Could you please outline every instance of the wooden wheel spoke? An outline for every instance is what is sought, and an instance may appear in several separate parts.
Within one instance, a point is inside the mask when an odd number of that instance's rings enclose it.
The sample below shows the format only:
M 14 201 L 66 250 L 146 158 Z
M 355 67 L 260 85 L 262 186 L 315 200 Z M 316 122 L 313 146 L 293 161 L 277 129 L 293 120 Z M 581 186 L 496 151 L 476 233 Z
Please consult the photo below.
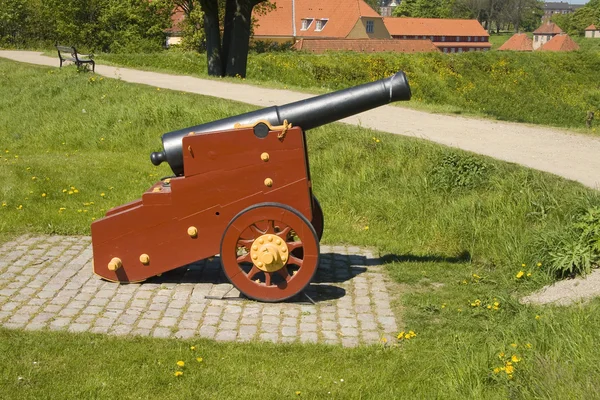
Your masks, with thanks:
M 256 239 L 246 239 L 240 238 L 239 240 L 238 238 L 237 246 L 239 247 L 243 247 L 247 249 L 249 249 L 254 241 Z
M 288 260 L 288 264 L 293 264 L 299 266 L 297 267 L 301 267 L 303 263 L 303 260 L 296 257 L 297 256 L 291 255 L 290 256 Z
M 291 275 L 290 275 L 286 266 L 285 266 L 277 271 L 277 273 L 287 282 L 291 279 Z
M 267 225 L 267 229 L 265 233 L 275 234 L 275 221 L 273 220 L 268 220 Z
M 257 235 L 261 236 L 261 235 L 265 234 L 265 232 L 260 230 L 256 225 L 257 224 L 253 224 L 249 227 L 252 232 L 253 232 Z
M 301 248 L 303 247 L 303 243 L 300 241 L 296 241 L 292 242 L 286 242 L 289 252 L 291 252 L 296 249 Z
M 276 235 L 285 240 L 287 240 L 287 236 L 291 230 L 291 227 L 289 226 L 287 226 L 280 231 L 276 233 Z
M 248 271 L 247 278 L 250 280 L 255 280 L 253 279 L 258 273 L 263 272 L 255 266 L 253 264 L 253 266 L 249 272 Z
M 265 272 L 265 284 L 266 286 L 270 286 L 271 284 L 271 273 Z
M 251 257 L 250 253 L 247 253 L 243 255 L 237 257 L 237 261 L 239 265 L 239 263 L 247 262 L 252 263 Z

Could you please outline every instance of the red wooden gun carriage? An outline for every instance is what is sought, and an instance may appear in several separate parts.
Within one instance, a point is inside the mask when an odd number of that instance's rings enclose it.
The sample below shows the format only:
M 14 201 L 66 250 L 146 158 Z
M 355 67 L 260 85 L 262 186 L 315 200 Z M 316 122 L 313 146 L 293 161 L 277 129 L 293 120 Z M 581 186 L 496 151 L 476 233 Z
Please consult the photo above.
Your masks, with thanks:
M 95 273 L 107 280 L 121 282 L 136 282 L 220 253 L 223 271 L 233 285 L 248 298 L 270 302 L 282 301 L 299 293 L 309 284 L 317 269 L 319 261 L 319 243 L 323 230 L 323 213 L 312 191 L 304 131 L 395 101 L 410 99 L 410 89 L 403 71 L 389 78 L 282 106 L 275 106 L 229 118 L 164 134 L 162 138 L 164 151 L 151 154 L 151 161 L 155 166 L 167 160 L 175 176 L 157 182 L 137 200 L 110 210 L 91 226 Z

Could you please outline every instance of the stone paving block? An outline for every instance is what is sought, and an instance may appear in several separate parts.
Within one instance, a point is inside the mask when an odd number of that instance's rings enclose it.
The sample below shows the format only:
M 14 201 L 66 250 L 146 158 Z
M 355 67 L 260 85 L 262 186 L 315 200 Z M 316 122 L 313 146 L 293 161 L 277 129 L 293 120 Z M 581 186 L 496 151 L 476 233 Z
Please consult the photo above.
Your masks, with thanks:
M 312 283 L 306 292 L 317 301 L 317 305 L 289 302 L 272 304 L 249 301 L 206 299 L 207 295 L 239 296 L 239 292 L 223 279 L 218 261 L 194 263 L 180 276 L 186 282 L 161 282 L 158 277 L 141 284 L 120 284 L 104 281 L 93 275 L 91 268 L 91 238 L 52 236 L 24 236 L 0 248 L 0 264 L 0 326 L 33 330 L 45 328 L 110 334 L 184 338 L 197 336 L 226 341 L 266 340 L 279 343 L 296 342 L 319 342 L 349 346 L 378 342 L 381 335 L 394 336 L 397 326 L 386 285 L 386 279 L 372 251 L 354 246 L 322 246 L 322 255 L 318 283 Z M 345 294 L 339 298 L 335 295 L 340 292 Z M 318 300 L 322 296 L 329 300 Z

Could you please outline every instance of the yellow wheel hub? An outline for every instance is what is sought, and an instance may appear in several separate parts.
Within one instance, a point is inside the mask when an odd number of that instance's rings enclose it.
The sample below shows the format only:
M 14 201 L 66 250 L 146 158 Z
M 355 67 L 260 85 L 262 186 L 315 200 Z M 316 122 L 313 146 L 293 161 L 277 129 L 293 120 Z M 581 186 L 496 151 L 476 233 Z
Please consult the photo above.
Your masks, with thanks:
M 287 245 L 284 240 L 277 236 L 272 234 L 265 234 L 256 239 L 253 243 L 251 249 L 251 256 L 253 264 L 262 271 L 267 272 L 275 272 L 282 268 L 286 263 L 288 259 L 288 250 Z

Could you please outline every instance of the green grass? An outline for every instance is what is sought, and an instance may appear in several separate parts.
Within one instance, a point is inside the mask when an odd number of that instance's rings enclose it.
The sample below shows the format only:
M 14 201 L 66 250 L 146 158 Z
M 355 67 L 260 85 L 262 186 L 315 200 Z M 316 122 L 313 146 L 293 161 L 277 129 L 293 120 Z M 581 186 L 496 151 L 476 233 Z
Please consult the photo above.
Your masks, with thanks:
M 325 211 L 325 242 L 373 246 L 390 261 L 386 267 L 395 285 L 395 310 L 401 317 L 403 329 L 416 331 L 417 337 L 403 343 L 351 349 L 313 345 L 224 344 L 207 341 L 184 341 L 0 330 L 0 398 L 288 398 L 300 396 L 310 398 L 438 398 L 594 398 L 600 396 L 598 388 L 600 301 L 568 308 L 523 306 L 516 299 L 551 281 L 539 240 L 564 228 L 581 210 L 600 205 L 600 193 L 557 177 L 415 139 L 405 138 L 333 123 L 307 133 L 314 190 Z M 0 242 L 24 233 L 89 234 L 89 223 L 110 208 L 135 199 L 161 176 L 170 174 L 167 166 L 152 167 L 148 154 L 159 148 L 161 133 L 251 110 L 249 106 L 77 73 L 74 68 L 50 69 L 0 60 L 0 181 Z M 519 355 L 512 378 L 492 370 L 503 365 L 497 354 Z M 173 377 L 178 359 L 187 362 L 182 378 Z M 193 361 L 198 354 L 204 358 L 202 365 Z M 188 347 L 193 344 L 199 347 L 193 355 Z M 520 270 L 532 276 L 515 277 Z
M 413 93 L 413 101 L 406 106 L 436 112 L 479 116 L 495 119 L 568 128 L 595 135 L 600 134 L 598 128 L 586 129 L 585 121 L 588 111 L 600 110 L 600 92 L 596 83 L 600 78 L 600 54 L 594 46 L 585 45 L 582 51 L 565 53 L 539 52 L 528 53 L 491 51 L 457 54 L 394 54 L 390 53 L 364 54 L 338 52 L 319 55 L 295 52 L 253 54 L 249 55 L 247 83 L 319 93 L 347 87 L 389 76 L 399 70 L 406 71 Z M 111 64 L 173 73 L 206 77 L 206 56 L 174 50 L 151 54 L 100 54 L 97 60 Z M 494 47 L 507 35 L 492 36 Z

